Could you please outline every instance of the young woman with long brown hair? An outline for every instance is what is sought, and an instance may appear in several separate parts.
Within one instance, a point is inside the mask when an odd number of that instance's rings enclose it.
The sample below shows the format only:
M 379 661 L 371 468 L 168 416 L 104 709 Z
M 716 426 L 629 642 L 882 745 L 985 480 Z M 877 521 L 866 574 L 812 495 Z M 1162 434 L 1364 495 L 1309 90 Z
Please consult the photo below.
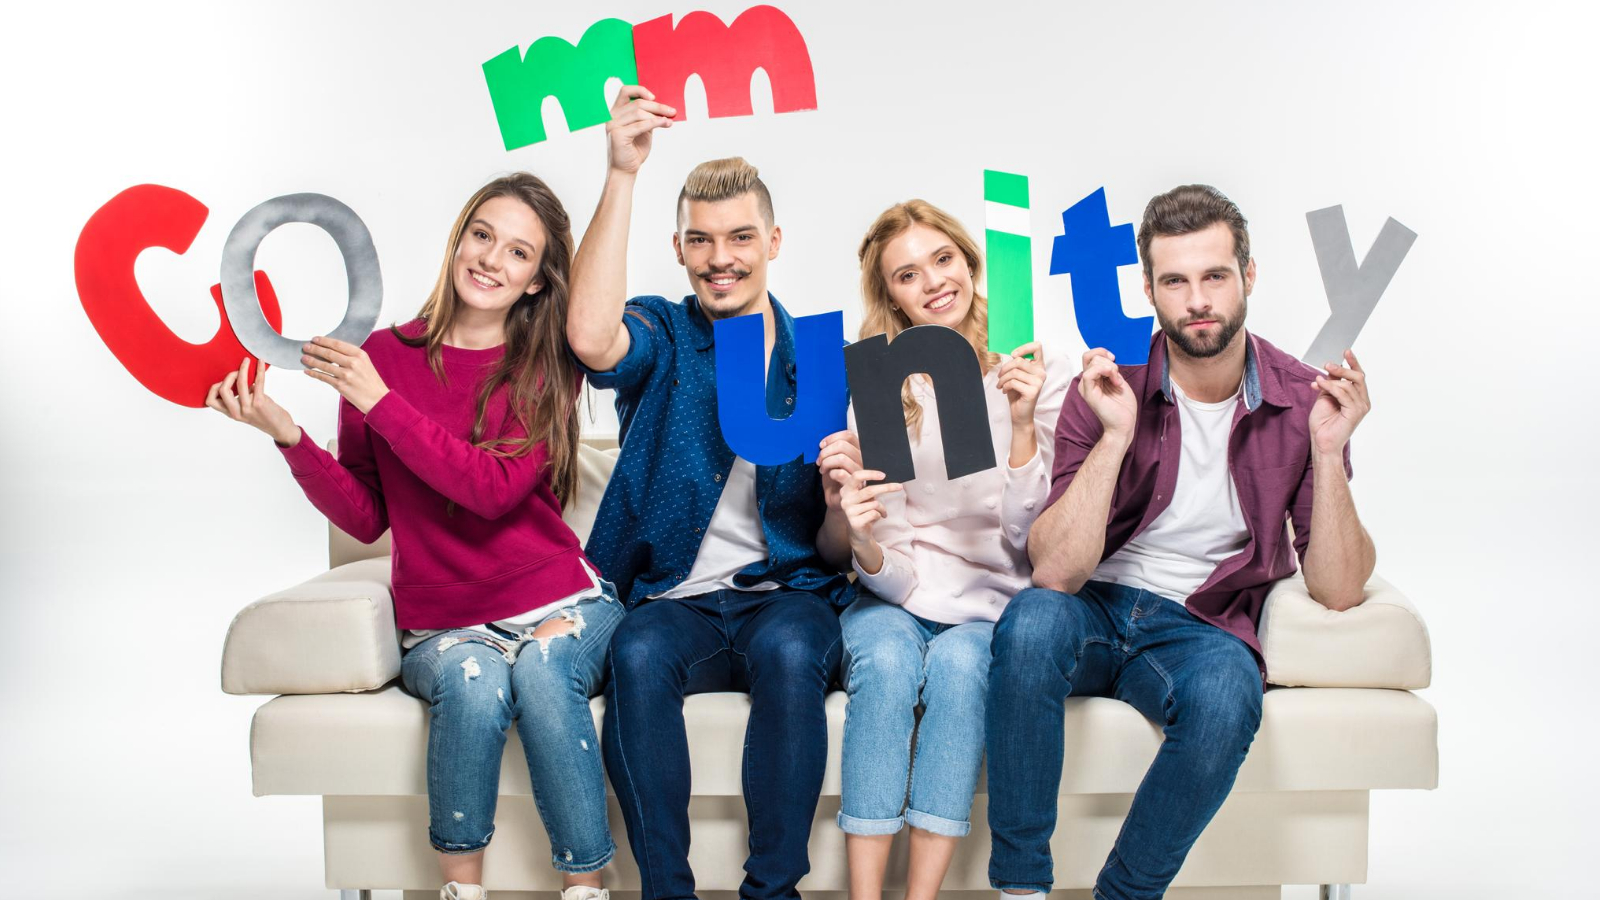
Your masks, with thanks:
M 577 395 L 581 382 L 565 343 L 568 281 L 573 251 L 568 216 L 542 180 L 521 172 L 488 183 L 468 201 L 453 226 L 437 285 L 415 320 L 373 333 L 361 347 L 319 336 L 304 346 L 305 375 L 333 386 L 340 394 L 338 459 L 319 447 L 264 391 L 264 376 L 249 383 L 248 361 L 209 391 L 208 406 L 273 436 L 305 494 L 337 527 L 368 543 L 391 529 L 394 606 L 403 644 L 402 681 L 407 690 L 431 704 L 427 767 L 431 842 L 438 852 L 446 900 L 482 900 L 483 852 L 491 839 L 505 732 L 515 719 L 526 753 L 535 801 L 552 843 L 552 866 L 564 874 L 566 900 L 605 898 L 599 875 L 616 850 L 608 829 L 601 759 L 588 700 L 600 691 L 609 638 L 624 613 L 610 584 L 601 580 L 560 515 L 577 490 Z

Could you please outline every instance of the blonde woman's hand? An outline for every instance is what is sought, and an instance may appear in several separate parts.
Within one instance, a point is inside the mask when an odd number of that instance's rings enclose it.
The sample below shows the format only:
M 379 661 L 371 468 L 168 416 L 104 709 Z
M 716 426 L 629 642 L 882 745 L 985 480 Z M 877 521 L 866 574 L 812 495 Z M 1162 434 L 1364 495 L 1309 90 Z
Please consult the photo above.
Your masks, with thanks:
M 267 366 L 258 362 L 258 373 L 253 386 L 249 383 L 250 358 L 245 358 L 238 371 L 231 372 L 222 381 L 211 385 L 204 403 L 207 407 L 227 415 L 230 419 L 250 425 L 267 434 L 280 444 L 292 446 L 300 439 L 300 430 L 287 412 L 267 395 L 264 388 Z
M 880 481 L 886 477 L 882 471 L 860 469 L 848 474 L 838 469 L 831 473 L 832 480 L 840 485 L 841 508 L 847 517 L 852 550 L 858 554 L 873 543 L 871 532 L 873 523 L 887 516 L 887 511 L 880 499 L 882 495 L 903 490 L 902 485 L 897 483 L 884 483 L 868 485 L 867 481 Z
M 1007 394 L 1013 428 L 1032 428 L 1035 409 L 1045 378 L 1041 342 L 1034 341 L 1025 344 L 1012 351 L 1011 356 L 1000 368 L 996 388 Z M 1026 359 L 1029 354 L 1034 359 Z
M 389 391 L 364 350 L 347 342 L 320 336 L 303 345 L 302 363 L 307 366 L 304 374 L 332 386 L 363 414 L 369 412 Z

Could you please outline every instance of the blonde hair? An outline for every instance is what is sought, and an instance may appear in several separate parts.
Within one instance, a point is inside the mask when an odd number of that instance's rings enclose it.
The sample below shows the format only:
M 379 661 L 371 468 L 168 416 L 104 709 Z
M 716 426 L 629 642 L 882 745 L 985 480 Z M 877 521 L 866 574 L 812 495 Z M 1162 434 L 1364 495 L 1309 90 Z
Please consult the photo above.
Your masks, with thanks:
M 922 225 L 944 233 L 963 255 L 971 272 L 974 289 L 971 306 L 958 329 L 968 340 L 978 357 L 981 369 L 986 374 L 999 360 L 998 354 L 987 352 L 987 298 L 976 291 L 976 284 L 982 273 L 982 261 L 977 245 L 959 221 L 934 205 L 920 199 L 912 199 L 890 207 L 878 216 L 863 238 L 858 254 L 861 270 L 861 288 L 865 309 L 860 335 L 861 340 L 885 334 L 890 341 L 912 325 L 908 317 L 894 305 L 882 269 L 882 255 L 888 244 L 915 225 Z M 921 438 L 922 408 L 912 395 L 909 378 L 902 387 L 902 401 L 908 428 L 914 438 Z
M 683 225 L 685 204 L 689 201 L 716 202 L 755 192 L 765 226 L 771 230 L 775 221 L 770 193 L 759 175 L 759 170 L 740 156 L 703 162 L 694 168 L 687 177 L 678 199 L 677 212 L 679 230 Z

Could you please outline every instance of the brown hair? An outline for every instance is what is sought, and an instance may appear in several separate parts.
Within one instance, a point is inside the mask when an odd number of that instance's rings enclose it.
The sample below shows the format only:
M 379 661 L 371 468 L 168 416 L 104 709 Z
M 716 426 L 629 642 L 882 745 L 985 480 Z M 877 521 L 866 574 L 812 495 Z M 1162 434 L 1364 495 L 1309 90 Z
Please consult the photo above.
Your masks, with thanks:
M 505 353 L 480 390 L 470 439 L 473 444 L 497 456 L 520 457 L 531 453 L 538 444 L 545 443 L 552 491 L 564 508 L 576 498 L 578 484 L 577 451 L 580 433 L 577 400 L 581 379 L 568 354 L 566 335 L 569 275 L 574 251 L 570 223 L 563 206 L 545 182 L 530 173 L 519 172 L 490 181 L 469 199 L 452 226 L 438 280 L 418 315 L 425 321 L 425 330 L 413 337 L 391 328 L 397 338 L 411 347 L 426 347 L 429 364 L 442 383 L 445 379 L 441 347 L 453 324 L 459 304 L 453 280 L 453 263 L 469 223 L 486 200 L 509 196 L 527 205 L 538 217 L 549 237 L 539 265 L 540 291 L 520 297 L 507 312 L 505 323 Z M 484 440 L 485 420 L 489 399 L 500 386 L 507 386 L 509 409 L 526 434 L 519 438 L 497 437 Z
M 863 339 L 883 334 L 891 341 L 905 329 L 912 327 L 909 318 L 893 304 L 881 267 L 883 252 L 890 242 L 918 224 L 940 231 L 952 241 L 965 258 L 975 286 L 982 273 L 982 259 L 977 245 L 959 221 L 939 208 L 921 199 L 912 199 L 890 207 L 878 216 L 863 238 L 858 254 L 861 270 L 861 288 L 865 309 L 860 335 Z M 971 344 L 985 373 L 1000 360 L 997 354 L 987 352 L 987 298 L 974 290 L 971 306 L 959 329 Z M 908 379 L 902 387 L 902 401 L 909 431 L 919 437 L 923 410 L 913 396 Z
M 690 172 L 679 195 L 677 208 L 678 228 L 682 229 L 684 205 L 690 200 L 715 202 L 734 198 L 747 193 L 755 193 L 765 225 L 770 230 L 775 221 L 770 193 L 759 175 L 759 170 L 740 156 L 703 162 Z
M 1137 237 L 1138 250 L 1146 280 L 1153 280 L 1152 265 L 1149 253 L 1150 245 L 1155 236 L 1178 236 L 1203 230 L 1219 222 L 1226 223 L 1232 233 L 1239 273 L 1242 277 L 1250 260 L 1250 244 L 1246 220 L 1236 204 L 1211 185 L 1191 184 L 1177 187 L 1151 199 L 1147 205 Z

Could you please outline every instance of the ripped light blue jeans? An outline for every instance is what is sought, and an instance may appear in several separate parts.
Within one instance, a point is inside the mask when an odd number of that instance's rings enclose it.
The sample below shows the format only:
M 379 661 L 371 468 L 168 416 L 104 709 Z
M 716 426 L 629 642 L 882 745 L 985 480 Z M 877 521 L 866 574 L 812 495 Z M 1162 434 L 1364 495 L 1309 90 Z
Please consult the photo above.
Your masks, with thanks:
M 851 835 L 895 834 L 906 824 L 940 836 L 962 837 L 970 831 L 970 810 L 984 752 L 984 721 L 993 623 L 984 621 L 953 625 L 930 622 L 865 592 L 840 616 L 844 646 L 844 679 L 849 698 L 843 735 L 840 828 Z M 911 757 L 913 730 L 917 734 L 915 758 Z
M 610 638 L 625 611 L 607 582 L 604 595 L 552 613 L 545 621 L 564 619 L 573 625 L 566 635 L 524 642 L 514 664 L 506 659 L 501 646 L 482 632 L 463 630 L 440 633 L 406 651 L 402 661 L 402 683 L 409 692 L 431 703 L 427 764 L 431 844 L 442 853 L 473 853 L 486 848 L 493 834 L 500 770 L 507 729 L 515 722 L 525 751 L 536 806 L 551 842 L 553 868 L 564 873 L 586 873 L 604 868 L 616 851 L 608 826 L 601 752 L 588 701 L 602 690 Z

